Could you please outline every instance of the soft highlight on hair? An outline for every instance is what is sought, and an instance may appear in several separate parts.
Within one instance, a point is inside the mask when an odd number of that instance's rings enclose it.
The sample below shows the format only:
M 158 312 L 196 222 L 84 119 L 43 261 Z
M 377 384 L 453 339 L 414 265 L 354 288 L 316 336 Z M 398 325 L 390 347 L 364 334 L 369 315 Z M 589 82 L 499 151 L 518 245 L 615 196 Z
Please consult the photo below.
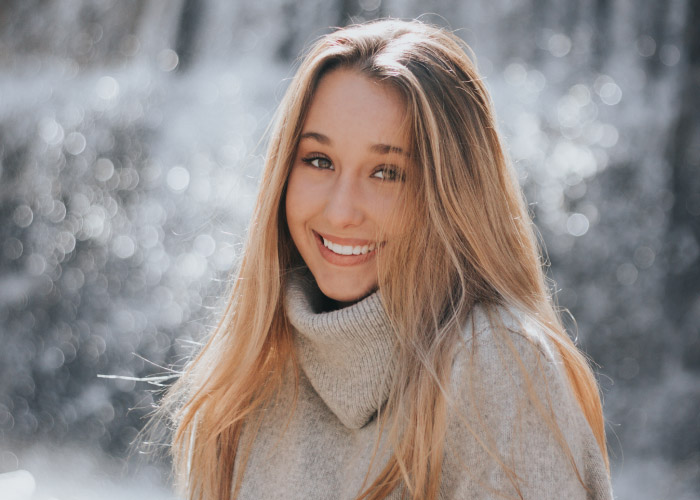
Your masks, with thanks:
M 541 256 L 522 194 L 500 142 L 488 92 L 481 81 L 464 42 L 447 31 L 419 22 L 385 20 L 339 30 L 318 40 L 304 58 L 279 107 L 272 131 L 259 192 L 242 258 L 223 317 L 206 343 L 165 397 L 159 415 L 170 418 L 174 429 L 172 449 L 174 471 L 189 500 L 236 498 L 262 410 L 273 399 L 290 364 L 297 375 L 291 330 L 281 304 L 286 276 L 299 259 L 287 229 L 284 208 L 286 182 L 293 163 L 306 112 L 321 77 L 336 68 L 349 68 L 395 89 L 404 100 L 411 140 L 411 164 L 403 191 L 410 241 L 390 241 L 379 255 L 379 282 L 385 307 L 397 333 L 398 356 L 389 399 L 381 411 L 379 425 L 389 436 L 393 454 L 377 478 L 368 478 L 358 499 L 383 499 L 399 486 L 413 500 L 438 498 L 448 413 L 452 407 L 448 391 L 452 361 L 461 344 L 463 330 L 473 306 L 478 303 L 490 310 L 495 333 L 506 348 L 515 351 L 493 311 L 500 305 L 527 312 L 540 324 L 559 351 L 570 385 L 608 463 L 599 388 L 586 360 L 567 335 L 549 293 L 542 268 Z M 572 456 L 548 406 L 530 391 L 534 403 L 575 467 Z M 503 468 L 517 493 L 518 476 L 486 442 L 481 445 Z

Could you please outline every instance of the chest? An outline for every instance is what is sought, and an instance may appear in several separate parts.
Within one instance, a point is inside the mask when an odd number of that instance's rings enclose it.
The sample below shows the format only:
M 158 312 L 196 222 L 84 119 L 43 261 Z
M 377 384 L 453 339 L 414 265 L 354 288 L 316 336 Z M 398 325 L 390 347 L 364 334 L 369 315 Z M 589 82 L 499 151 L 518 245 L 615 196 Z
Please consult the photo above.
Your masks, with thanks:
M 302 373 L 297 399 L 295 403 L 292 377 L 288 377 L 278 399 L 266 409 L 248 458 L 239 495 L 240 500 L 259 499 L 353 499 L 370 481 L 364 483 L 366 478 L 374 479 L 387 463 L 389 455 L 386 439 L 381 439 L 378 444 L 378 426 L 375 418 L 359 429 L 350 429 L 344 426 L 314 390 Z M 234 474 L 241 465 L 241 454 L 239 450 Z M 242 437 L 242 443 L 248 438 L 247 429 Z

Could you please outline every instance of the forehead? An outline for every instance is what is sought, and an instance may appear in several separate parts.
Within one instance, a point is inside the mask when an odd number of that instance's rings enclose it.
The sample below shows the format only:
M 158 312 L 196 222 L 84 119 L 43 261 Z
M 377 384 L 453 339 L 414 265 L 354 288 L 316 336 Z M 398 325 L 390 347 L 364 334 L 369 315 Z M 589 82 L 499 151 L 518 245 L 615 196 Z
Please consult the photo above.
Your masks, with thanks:
M 322 77 L 311 101 L 304 124 L 303 132 L 313 131 L 329 136 L 333 142 L 347 140 L 352 140 L 357 147 L 357 142 L 392 144 L 406 150 L 408 143 L 405 124 L 406 108 L 402 97 L 397 90 L 384 83 L 371 79 L 354 69 L 341 68 L 333 70 Z

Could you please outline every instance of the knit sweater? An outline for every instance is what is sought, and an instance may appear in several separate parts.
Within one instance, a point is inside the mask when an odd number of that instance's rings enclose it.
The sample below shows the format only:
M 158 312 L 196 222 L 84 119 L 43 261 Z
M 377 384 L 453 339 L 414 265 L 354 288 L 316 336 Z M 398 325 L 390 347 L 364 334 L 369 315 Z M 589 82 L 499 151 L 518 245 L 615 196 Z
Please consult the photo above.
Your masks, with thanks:
M 266 409 L 252 447 L 239 495 L 239 499 L 352 499 L 379 474 L 392 453 L 384 431 L 378 442 L 377 409 L 386 401 L 395 364 L 394 337 L 378 291 L 349 307 L 329 312 L 320 312 L 321 296 L 312 279 L 295 274 L 286 288 L 285 311 L 294 330 L 295 347 L 300 370 L 298 397 L 294 402 L 294 378 L 290 369 L 279 395 Z M 496 452 L 517 475 L 520 491 L 524 499 L 612 499 L 610 480 L 596 440 L 569 387 L 555 348 L 532 320 L 501 310 L 514 351 L 496 340 L 483 308 L 476 307 L 463 333 L 464 342 L 453 362 L 450 391 L 455 404 L 449 414 L 440 488 L 440 499 L 519 498 L 503 468 L 485 451 L 480 441 Z M 517 352 L 541 401 L 550 406 L 588 492 L 582 485 L 567 455 L 529 398 L 524 378 L 513 351 Z M 402 496 L 398 487 L 388 498 L 397 499 Z M 243 443 L 251 432 L 244 429 Z M 237 457 L 234 474 L 240 465 Z

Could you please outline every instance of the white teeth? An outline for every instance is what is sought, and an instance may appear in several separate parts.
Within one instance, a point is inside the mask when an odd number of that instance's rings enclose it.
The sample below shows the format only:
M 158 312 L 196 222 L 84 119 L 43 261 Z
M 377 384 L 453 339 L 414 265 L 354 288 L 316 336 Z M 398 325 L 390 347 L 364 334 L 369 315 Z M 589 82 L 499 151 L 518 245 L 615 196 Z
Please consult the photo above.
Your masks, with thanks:
M 332 251 L 337 254 L 342 255 L 364 255 L 372 251 L 376 248 L 376 244 L 372 243 L 368 245 L 360 246 L 339 245 L 330 241 L 325 238 L 322 238 L 324 246 Z

